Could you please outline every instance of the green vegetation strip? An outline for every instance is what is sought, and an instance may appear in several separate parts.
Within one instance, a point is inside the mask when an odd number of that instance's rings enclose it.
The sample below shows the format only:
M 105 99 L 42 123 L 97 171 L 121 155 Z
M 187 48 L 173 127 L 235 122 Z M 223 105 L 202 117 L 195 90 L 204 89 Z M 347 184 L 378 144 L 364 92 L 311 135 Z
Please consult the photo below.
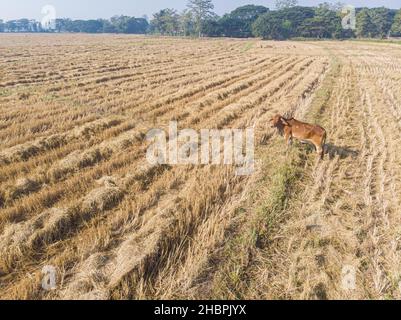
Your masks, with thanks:
M 354 39 L 349 41 L 354 42 L 364 42 L 368 43 L 383 44 L 394 44 L 401 45 L 401 40 L 391 39 L 385 40 L 387 39 L 375 39 L 371 38 L 373 39 Z

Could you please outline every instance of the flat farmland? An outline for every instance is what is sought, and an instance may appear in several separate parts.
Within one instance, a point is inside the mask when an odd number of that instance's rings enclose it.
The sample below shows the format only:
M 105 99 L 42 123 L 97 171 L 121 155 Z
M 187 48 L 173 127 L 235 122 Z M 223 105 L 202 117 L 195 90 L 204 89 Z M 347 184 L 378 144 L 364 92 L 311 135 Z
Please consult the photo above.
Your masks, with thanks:
M 164 38 L 108 35 L 0 35 L 0 299 L 150 299 L 226 298 L 270 299 L 400 298 L 401 261 L 401 46 L 393 44 L 358 42 L 269 42 L 254 40 Z M 145 157 L 150 144 L 145 135 L 153 128 L 168 131 L 171 121 L 176 121 L 179 129 L 255 129 L 255 172 L 246 176 L 236 175 L 236 165 L 154 165 Z M 269 120 L 278 113 L 323 125 L 328 133 L 325 159 L 319 162 L 310 148 L 296 144 L 287 150 L 284 140 L 270 126 Z M 42 289 L 43 270 L 50 266 L 56 271 L 57 289 Z M 349 288 L 343 282 L 348 273 L 356 275 Z

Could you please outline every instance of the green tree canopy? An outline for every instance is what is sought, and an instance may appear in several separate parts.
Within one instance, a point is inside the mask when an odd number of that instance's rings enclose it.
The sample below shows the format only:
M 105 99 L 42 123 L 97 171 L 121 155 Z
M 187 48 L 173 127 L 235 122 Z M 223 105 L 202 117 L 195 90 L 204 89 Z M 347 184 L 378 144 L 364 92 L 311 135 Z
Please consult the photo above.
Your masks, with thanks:
M 239 7 L 231 12 L 229 15 L 234 18 L 241 19 L 239 20 L 245 21 L 254 20 L 262 14 L 263 14 L 269 11 L 270 10 L 266 7 L 258 5 L 245 5 L 240 7 Z
M 203 22 L 203 34 L 209 37 L 219 37 L 223 35 L 223 32 L 221 23 L 216 19 L 210 19 Z
M 265 14 L 261 16 L 257 19 L 253 25 L 253 34 L 257 37 L 261 37 L 266 40 L 272 39 L 273 40 L 282 40 L 286 39 L 290 36 L 291 30 L 291 22 L 288 20 L 284 20 L 282 15 L 278 11 L 273 11 Z
M 358 12 L 358 13 L 356 17 L 356 33 L 358 37 L 373 37 L 376 33 L 375 27 L 372 21 L 371 15 L 370 14 L 369 9 L 365 8 Z
M 103 31 L 107 30 L 107 32 L 112 32 L 132 34 L 142 34 L 147 32 L 149 25 L 146 19 L 142 18 L 138 18 L 126 16 L 115 16 L 110 19 L 110 23 L 103 20 Z
M 290 21 L 289 30 L 289 36 L 291 37 L 295 36 L 299 36 L 299 32 L 298 30 L 304 21 L 315 16 L 315 9 L 308 7 L 294 6 L 296 7 L 288 7 L 278 11 L 277 12 L 283 21 Z
M 180 33 L 185 36 L 190 36 L 194 35 L 196 31 L 195 28 L 194 18 L 192 13 L 191 11 L 186 9 L 181 14 L 179 19 L 180 29 Z
M 391 29 L 394 16 L 393 12 L 389 9 L 382 7 L 378 8 L 370 9 L 370 12 L 371 20 L 374 26 L 374 31 L 373 36 L 383 38 L 388 37 Z
M 209 20 L 209 21 L 216 17 L 215 13 L 213 12 L 214 6 L 212 2 L 212 0 L 189 0 L 188 5 L 188 7 L 192 13 L 194 18 L 196 30 L 199 36 L 199 38 L 202 34 L 205 21 Z
M 391 29 L 391 35 L 399 37 L 401 37 L 401 9 L 400 9 L 395 16 Z
M 179 20 L 179 16 L 174 9 L 167 8 L 161 10 L 153 15 L 153 19 L 151 21 L 150 25 L 152 32 L 159 33 L 163 35 L 177 35 L 179 32 L 179 27 L 180 25 Z
M 233 37 L 240 37 L 240 38 L 252 36 L 252 25 L 257 18 L 261 15 L 269 11 L 269 9 L 263 6 L 250 5 L 246 5 L 236 9 L 230 13 L 223 16 L 220 20 L 220 25 L 221 31 L 224 36 Z

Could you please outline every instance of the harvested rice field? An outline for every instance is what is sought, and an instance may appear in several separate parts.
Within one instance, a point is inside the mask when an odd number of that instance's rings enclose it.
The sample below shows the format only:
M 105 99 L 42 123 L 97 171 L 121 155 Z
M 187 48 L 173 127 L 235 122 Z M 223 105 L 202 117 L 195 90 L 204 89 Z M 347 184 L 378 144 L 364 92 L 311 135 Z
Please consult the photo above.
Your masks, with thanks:
M 396 44 L 342 41 L 299 42 L 217 39 L 189 39 L 110 35 L 5 35 L 0 35 L 0 299 L 350 299 L 401 298 L 401 46 Z M 156 164 L 147 162 L 148 132 L 153 129 L 169 130 L 172 121 L 176 121 L 179 129 L 254 129 L 255 172 L 238 176 L 235 164 Z M 278 113 L 324 126 L 328 134 L 324 160 L 319 161 L 311 148 L 296 143 L 288 149 L 283 138 L 271 128 L 270 119 Z M 56 271 L 56 289 L 43 289 L 44 270 L 50 266 Z M 349 287 L 344 282 L 350 273 L 354 275 Z

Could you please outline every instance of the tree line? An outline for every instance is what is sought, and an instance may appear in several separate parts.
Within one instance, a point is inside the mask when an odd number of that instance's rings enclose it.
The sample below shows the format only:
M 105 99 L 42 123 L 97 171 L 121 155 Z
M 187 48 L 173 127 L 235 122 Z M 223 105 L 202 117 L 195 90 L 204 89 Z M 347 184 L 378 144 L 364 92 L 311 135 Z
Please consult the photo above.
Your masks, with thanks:
M 239 38 L 258 37 L 265 39 L 283 40 L 296 37 L 311 38 L 324 38 L 339 39 L 356 37 L 361 38 L 372 38 L 401 37 L 401 10 L 388 9 L 384 7 L 376 8 L 356 8 L 356 29 L 348 29 L 343 27 L 342 22 L 345 15 L 342 10 L 342 3 L 332 4 L 326 2 L 314 7 L 297 6 L 297 0 L 277 0 L 274 10 L 258 5 L 248 5 L 242 6 L 220 17 L 214 11 L 212 0 L 189 0 L 187 9 L 180 13 L 171 8 L 165 8 L 154 14 L 150 21 L 145 17 L 140 18 L 125 16 L 115 16 L 110 19 L 86 20 L 55 19 L 53 29 L 46 29 L 38 22 L 34 20 L 23 19 L 4 22 L 0 19 L 0 32 L 69 32 L 102 33 L 153 34 L 174 36 L 219 37 L 235 37 Z
M 56 19 L 52 22 L 53 26 L 44 26 L 38 21 L 26 19 L 13 20 L 4 22 L 0 19 L 0 32 L 67 32 L 98 33 L 116 33 L 139 34 L 146 34 L 149 30 L 149 24 L 146 18 L 138 18 L 126 16 L 115 16 L 110 19 L 84 20 Z

